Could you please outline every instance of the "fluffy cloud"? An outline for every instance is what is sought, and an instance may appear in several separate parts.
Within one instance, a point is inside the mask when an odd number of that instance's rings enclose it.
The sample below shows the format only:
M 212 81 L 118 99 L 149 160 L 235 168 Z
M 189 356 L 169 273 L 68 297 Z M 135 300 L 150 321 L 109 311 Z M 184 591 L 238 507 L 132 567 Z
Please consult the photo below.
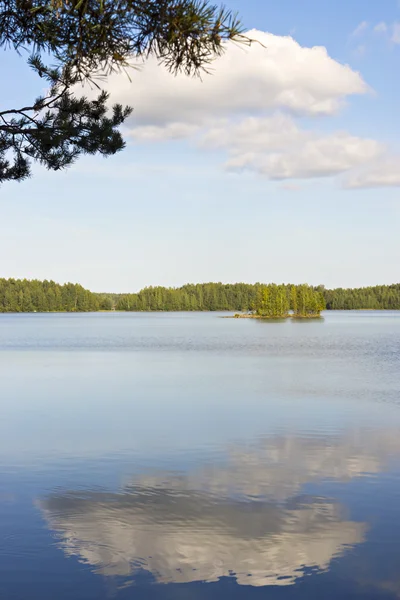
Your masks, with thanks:
M 155 125 L 148 125 L 136 127 L 130 132 L 130 135 L 134 140 L 144 142 L 150 142 L 168 140 L 177 140 L 190 137 L 196 134 L 200 128 L 195 124 L 180 122 L 173 122 L 167 124 L 162 127 Z
M 393 187 L 400 186 L 400 157 L 388 157 L 372 165 L 367 169 L 362 170 L 350 175 L 344 182 L 344 187 L 349 189 L 383 187 Z
M 383 154 L 385 149 L 383 145 L 374 140 L 360 138 L 341 131 L 329 134 L 325 134 L 300 128 L 291 116 L 281 113 L 275 113 L 268 117 L 249 117 L 238 120 L 221 119 L 214 121 L 210 119 L 206 127 L 182 122 L 175 122 L 163 126 L 140 126 L 131 131 L 132 138 L 139 142 L 160 141 L 190 137 L 195 138 L 198 145 L 204 149 L 216 149 L 224 151 L 228 156 L 225 166 L 226 170 L 235 171 L 249 170 L 265 176 L 272 180 L 301 179 L 332 176 L 345 172 L 377 158 Z
M 205 144 L 227 148 L 230 158 L 226 164 L 227 168 L 235 170 L 250 169 L 274 179 L 310 178 L 336 175 L 378 157 L 384 150 L 383 146 L 375 141 L 356 137 L 344 132 L 323 135 L 310 131 L 300 129 L 293 119 L 286 115 L 278 114 L 268 118 L 248 118 L 234 126 L 214 128 L 207 133 L 204 139 Z
M 212 75 L 204 75 L 202 80 L 179 75 L 175 77 L 159 66 L 155 59 L 151 59 L 144 64 L 139 74 L 134 75 L 134 86 L 123 74 L 110 77 L 109 87 L 113 97 L 119 101 L 132 104 L 135 108 L 134 119 L 136 125 L 165 126 L 171 123 L 193 123 L 197 125 L 207 122 L 210 117 L 217 118 L 243 114 L 262 114 L 273 109 L 285 109 L 296 114 L 316 116 L 333 114 L 340 108 L 347 96 L 366 93 L 369 89 L 360 74 L 332 59 L 324 47 L 305 48 L 299 45 L 293 38 L 278 36 L 253 30 L 246 34 L 255 41 L 250 47 L 229 42 L 226 53 L 212 65 Z
M 138 143 L 168 140 L 190 139 L 203 148 L 217 148 L 227 154 L 225 167 L 230 170 L 250 170 L 276 180 L 313 178 L 335 176 L 376 160 L 384 151 L 383 145 L 371 139 L 364 139 L 342 131 L 327 134 L 302 128 L 299 124 L 301 117 L 312 118 L 336 114 L 351 95 L 367 93 L 369 89 L 359 73 L 331 58 L 324 47 L 304 48 L 292 38 L 251 30 L 247 35 L 255 41 L 250 47 L 228 42 L 225 54 L 212 65 L 212 75 L 204 75 L 202 80 L 181 75 L 173 76 L 153 58 L 147 61 L 133 77 L 134 85 L 126 76 L 116 75 L 109 78 L 108 87 L 114 100 L 133 105 L 135 109 L 129 125 L 130 138 Z M 367 24 L 363 21 L 352 35 L 358 35 L 367 29 Z M 383 24 L 377 24 L 375 31 L 383 31 Z

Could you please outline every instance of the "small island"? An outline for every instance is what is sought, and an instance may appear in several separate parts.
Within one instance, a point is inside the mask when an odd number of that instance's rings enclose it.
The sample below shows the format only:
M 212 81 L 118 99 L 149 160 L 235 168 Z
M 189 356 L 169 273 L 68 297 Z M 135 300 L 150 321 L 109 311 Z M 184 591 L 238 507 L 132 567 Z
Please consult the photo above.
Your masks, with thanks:
M 316 290 L 307 284 L 287 286 L 283 285 L 270 284 L 261 286 L 251 311 L 246 314 L 235 314 L 233 318 L 281 319 L 291 318 L 296 319 L 301 319 L 320 318 L 321 311 L 325 309 L 325 302 L 322 293 Z

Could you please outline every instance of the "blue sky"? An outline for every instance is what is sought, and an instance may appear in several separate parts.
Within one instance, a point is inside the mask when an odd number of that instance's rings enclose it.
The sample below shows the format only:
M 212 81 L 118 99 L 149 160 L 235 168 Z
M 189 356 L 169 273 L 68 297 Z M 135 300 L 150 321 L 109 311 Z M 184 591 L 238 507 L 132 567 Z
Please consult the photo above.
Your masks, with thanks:
M 36 168 L 32 179 L 20 184 L 8 183 L 0 187 L 0 276 L 77 281 L 96 291 L 135 291 L 146 285 L 179 285 L 189 281 L 263 281 L 324 283 L 329 286 L 356 286 L 399 281 L 400 247 L 400 5 L 396 0 L 366 1 L 289 0 L 279 3 L 262 0 L 227 0 L 226 4 L 239 12 L 245 25 L 265 45 L 244 49 L 230 48 L 204 83 L 170 77 L 152 63 L 132 75 L 132 84 L 124 77 L 113 78 L 107 85 L 114 99 L 134 105 L 134 114 L 126 129 L 128 148 L 116 157 L 83 159 L 61 175 Z M 3 79 L 10 84 L 2 92 L 1 107 L 25 103 L 40 92 L 40 84 L 16 55 L 4 51 L 0 56 Z

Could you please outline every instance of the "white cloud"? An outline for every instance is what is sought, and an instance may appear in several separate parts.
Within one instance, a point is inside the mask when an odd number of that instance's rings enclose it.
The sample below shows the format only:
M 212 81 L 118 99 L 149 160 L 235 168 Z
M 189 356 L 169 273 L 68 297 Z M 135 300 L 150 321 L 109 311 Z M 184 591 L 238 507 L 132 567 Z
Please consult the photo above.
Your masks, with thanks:
M 395 44 L 400 44 L 400 22 L 397 22 L 393 24 L 392 29 L 392 34 L 391 41 Z
M 179 122 L 171 122 L 162 127 L 154 125 L 146 125 L 137 127 L 130 131 L 130 135 L 134 140 L 139 141 L 148 142 L 168 140 L 177 140 L 190 137 L 199 131 L 199 127 L 194 124 Z
M 394 22 L 388 25 L 386 22 L 382 21 L 382 22 L 376 24 L 373 29 L 374 33 L 380 34 L 385 36 L 385 38 L 395 44 L 400 44 L 400 22 Z
M 300 179 L 331 176 L 339 174 L 377 158 L 384 153 L 385 147 L 375 140 L 360 138 L 341 131 L 326 134 L 300 128 L 294 119 L 287 114 L 277 112 L 268 117 L 248 117 L 240 120 L 218 119 L 214 121 L 210 119 L 206 127 L 201 128 L 194 125 L 182 123 L 172 123 L 165 126 L 140 126 L 130 133 L 136 141 L 161 141 L 189 137 L 194 137 L 197 144 L 205 150 L 216 149 L 227 153 L 228 157 L 225 168 L 231 171 L 249 170 L 275 180 Z
M 225 167 L 230 170 L 249 170 L 275 180 L 301 179 L 333 176 L 372 164 L 386 152 L 384 146 L 377 141 L 361 138 L 344 131 L 329 133 L 302 128 L 298 121 L 303 117 L 331 116 L 337 113 L 351 95 L 368 93 L 369 88 L 359 73 L 331 58 L 324 47 L 304 48 L 290 36 L 285 37 L 253 30 L 247 36 L 261 43 L 254 43 L 249 47 L 228 42 L 225 54 L 212 65 L 212 75 L 204 75 L 202 80 L 181 75 L 173 76 L 153 58 L 145 62 L 139 71 L 132 74 L 133 83 L 124 75 L 111 75 L 107 86 L 113 100 L 134 106 L 134 113 L 128 124 L 130 137 L 137 143 L 189 139 L 206 149 L 215 148 L 227 154 Z M 362 33 L 369 25 L 362 21 L 353 35 Z M 383 32 L 384 24 L 380 22 L 373 30 Z
M 355 137 L 345 132 L 337 132 L 330 134 L 322 134 L 300 128 L 289 115 L 277 114 L 268 118 L 250 117 L 228 128 L 223 126 L 210 129 L 203 139 L 203 144 L 226 149 L 230 155 L 226 167 L 231 170 L 249 169 L 277 180 L 320 177 L 336 175 L 380 156 L 384 151 L 384 147 L 377 141 Z
M 367 93 L 368 87 L 360 75 L 347 65 L 343 65 L 331 58 L 324 47 L 304 48 L 292 38 L 278 36 L 253 30 L 248 32 L 248 36 L 260 42 L 249 47 L 228 42 L 226 53 L 212 65 L 212 75 L 204 75 L 203 79 L 189 78 L 181 74 L 175 77 L 169 73 L 154 59 L 147 60 L 139 73 L 132 74 L 133 85 L 125 75 L 113 75 L 109 80 L 109 89 L 114 99 L 134 106 L 133 122 L 137 125 L 165 126 L 171 123 L 183 123 L 202 124 L 210 118 L 219 118 L 237 114 L 260 114 L 277 109 L 284 109 L 300 115 L 329 115 L 338 111 L 348 96 Z
M 380 34 L 382 34 L 387 33 L 388 29 L 388 28 L 387 24 L 383 21 L 374 26 L 374 32 Z
M 344 187 L 349 189 L 383 187 L 400 187 L 400 156 L 396 157 L 387 157 L 363 170 L 351 174 L 344 182 Z
M 362 21 L 354 30 L 351 34 L 350 37 L 353 38 L 361 36 L 364 32 L 368 29 L 369 25 L 367 21 Z

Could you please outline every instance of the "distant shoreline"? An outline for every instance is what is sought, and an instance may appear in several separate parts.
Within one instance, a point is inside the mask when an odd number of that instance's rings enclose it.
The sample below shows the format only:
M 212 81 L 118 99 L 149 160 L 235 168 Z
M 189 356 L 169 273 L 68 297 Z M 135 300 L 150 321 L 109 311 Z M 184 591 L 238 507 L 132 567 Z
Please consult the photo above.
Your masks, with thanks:
M 115 309 L 113 310 L 107 310 L 69 311 L 65 310 L 55 311 L 0 311 L 0 315 L 17 315 L 50 314 L 66 314 L 70 315 L 79 314 L 110 314 L 114 313 L 123 314 L 127 313 L 138 314 L 162 314 L 175 313 L 198 314 L 204 314 L 231 313 L 234 311 L 228 310 L 217 310 L 213 311 L 209 310 L 146 310 L 123 310 Z M 278 317 L 274 317 L 245 314 L 238 314 L 238 317 L 233 314 L 225 314 L 218 318 L 239 319 L 243 319 L 280 320 L 290 318 L 295 320 L 323 318 L 323 314 L 319 315 L 301 316 L 290 315 Z M 390 312 L 400 312 L 400 309 L 389 308 L 385 309 L 360 308 L 354 309 L 333 309 L 327 308 L 322 311 L 323 313 L 340 312 L 379 312 L 383 313 Z
M 0 313 L 60 313 L 109 311 L 122 312 L 215 312 L 247 313 L 255 312 L 267 315 L 277 312 L 286 313 L 300 307 L 304 313 L 325 309 L 330 310 L 400 310 L 400 283 L 362 288 L 343 288 L 327 289 L 323 285 L 315 286 L 306 284 L 218 283 L 208 283 L 186 284 L 179 287 L 148 286 L 135 293 L 120 294 L 108 293 L 94 293 L 78 284 L 69 283 L 59 284 L 52 280 L 7 279 L 0 277 Z
M 323 318 L 321 314 L 299 315 L 290 314 L 273 316 L 267 316 L 252 314 L 245 314 L 235 313 L 237 314 L 224 316 L 220 318 L 244 319 L 249 319 L 272 320 L 280 320 L 293 319 L 297 320 L 308 319 L 319 319 Z

